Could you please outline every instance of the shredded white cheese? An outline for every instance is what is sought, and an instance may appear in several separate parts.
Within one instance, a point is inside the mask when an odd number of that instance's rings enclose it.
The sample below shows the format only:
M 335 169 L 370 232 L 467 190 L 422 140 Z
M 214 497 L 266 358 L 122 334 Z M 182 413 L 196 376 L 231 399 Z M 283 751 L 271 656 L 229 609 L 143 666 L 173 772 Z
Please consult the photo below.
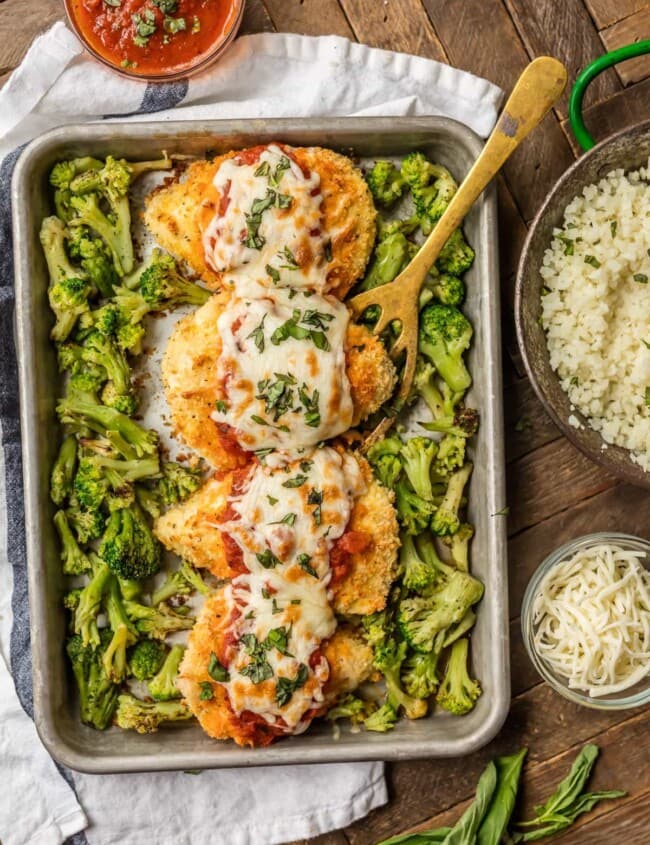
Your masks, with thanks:
M 586 692 L 593 698 L 621 692 L 640 682 L 650 674 L 650 574 L 643 566 L 644 553 L 625 549 L 616 544 L 602 544 L 582 551 L 552 568 L 541 582 L 533 602 L 534 646 L 541 659 L 560 676 L 567 679 L 569 688 Z

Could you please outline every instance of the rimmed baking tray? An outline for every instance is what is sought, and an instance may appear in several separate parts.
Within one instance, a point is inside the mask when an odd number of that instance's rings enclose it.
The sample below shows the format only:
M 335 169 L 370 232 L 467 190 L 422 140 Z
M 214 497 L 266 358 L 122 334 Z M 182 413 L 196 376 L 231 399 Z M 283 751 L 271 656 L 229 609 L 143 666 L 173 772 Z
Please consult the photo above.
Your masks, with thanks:
M 48 337 L 51 321 L 46 294 L 48 276 L 38 237 L 41 219 L 52 211 L 47 175 L 55 161 L 82 155 L 153 159 L 162 151 L 200 156 L 277 140 L 299 146 L 321 145 L 359 156 L 399 156 L 418 149 L 447 166 L 458 179 L 463 178 L 481 149 L 481 140 L 464 126 L 445 118 L 383 118 L 379 117 L 192 122 L 108 123 L 60 128 L 44 135 L 26 147 L 17 165 L 12 186 L 16 280 L 16 328 L 19 368 L 35 718 L 37 730 L 54 759 L 71 768 L 92 773 L 106 773 L 364 760 L 462 756 L 484 745 L 497 733 L 507 714 L 510 699 L 506 527 L 502 511 L 505 504 L 496 197 L 494 187 L 487 190 L 466 219 L 466 232 L 477 256 L 467 279 L 466 311 L 476 331 L 469 364 L 474 380 L 468 401 L 481 412 L 481 427 L 472 449 L 475 468 L 471 484 L 469 519 L 477 527 L 472 549 L 473 571 L 487 585 L 472 638 L 473 665 L 485 691 L 473 711 L 460 719 L 439 712 L 419 721 L 402 720 L 390 734 L 352 732 L 345 726 L 335 733 L 329 723 L 314 724 L 308 732 L 262 749 L 244 749 L 208 738 L 195 723 L 182 723 L 146 737 L 116 729 L 98 733 L 79 722 L 74 683 L 64 653 L 65 621 L 61 600 L 64 588 L 49 496 L 49 470 L 59 442 L 55 409 L 59 380 L 54 352 Z

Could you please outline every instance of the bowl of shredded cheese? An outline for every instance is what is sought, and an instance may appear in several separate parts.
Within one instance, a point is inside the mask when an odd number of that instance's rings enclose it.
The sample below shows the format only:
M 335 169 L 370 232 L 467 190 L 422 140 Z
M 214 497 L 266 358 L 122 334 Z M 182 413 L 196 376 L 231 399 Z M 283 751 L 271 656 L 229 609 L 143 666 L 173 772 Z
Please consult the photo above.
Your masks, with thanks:
M 624 709 L 650 702 L 650 542 L 630 535 L 614 533 L 596 533 L 581 537 L 561 547 L 544 560 L 531 579 L 523 599 L 521 617 L 524 642 L 531 660 L 544 679 L 560 694 L 574 702 L 597 709 Z

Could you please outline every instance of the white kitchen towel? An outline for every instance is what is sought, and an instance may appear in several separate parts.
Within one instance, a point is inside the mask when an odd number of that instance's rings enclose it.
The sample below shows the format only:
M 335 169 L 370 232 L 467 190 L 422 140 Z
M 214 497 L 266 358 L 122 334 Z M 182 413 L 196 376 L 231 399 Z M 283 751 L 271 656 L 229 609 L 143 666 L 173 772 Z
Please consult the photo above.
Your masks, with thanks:
M 2 845 L 60 845 L 68 835 L 73 845 L 138 845 L 147 840 L 160 845 L 269 845 L 315 835 L 350 824 L 387 800 L 382 764 L 351 764 L 177 773 L 92 776 L 75 773 L 54 765 L 37 738 L 33 725 L 21 464 L 13 320 L 14 297 L 9 196 L 11 174 L 21 146 L 43 131 L 69 123 L 114 119 L 145 120 L 283 117 L 338 115 L 448 115 L 486 136 L 495 122 L 501 91 L 486 81 L 426 59 L 367 48 L 338 37 L 315 38 L 281 34 L 242 36 L 214 68 L 191 80 L 159 85 L 123 79 L 91 60 L 63 24 L 57 24 L 36 42 L 0 94 L 0 421 L 2 449 L 0 453 L 0 655 L 11 668 L 13 684 L 4 664 L 0 668 L 0 835 Z

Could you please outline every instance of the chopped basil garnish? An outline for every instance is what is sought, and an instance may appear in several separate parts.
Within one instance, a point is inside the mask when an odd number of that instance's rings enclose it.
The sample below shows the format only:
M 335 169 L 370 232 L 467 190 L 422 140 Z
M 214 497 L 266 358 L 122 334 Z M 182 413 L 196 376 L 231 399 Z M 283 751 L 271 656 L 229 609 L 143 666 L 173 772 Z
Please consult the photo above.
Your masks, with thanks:
M 253 338 L 255 345 L 259 352 L 263 352 L 265 346 L 264 333 L 263 328 L 266 315 L 264 315 L 261 321 L 258 325 L 246 338 L 247 339 Z
M 307 390 L 307 385 L 304 383 L 298 390 L 298 394 L 301 402 L 305 410 L 305 422 L 307 426 L 316 428 L 321 424 L 321 418 L 319 408 L 319 391 L 315 389 L 310 399 Z
M 300 468 L 303 472 L 308 473 L 311 469 L 313 465 L 313 461 L 311 460 L 305 459 L 300 462 Z
M 283 269 L 294 270 L 298 270 L 299 266 L 296 260 L 295 256 L 289 247 L 285 246 L 282 251 L 278 253 L 278 257 L 284 260 L 286 263 L 280 266 Z
M 617 221 L 611 221 L 610 224 L 610 228 L 611 236 L 613 239 L 616 235 L 617 229 Z
M 322 507 L 323 495 L 322 491 L 317 491 L 316 489 L 312 489 L 308 494 L 307 503 L 311 505 L 316 505 L 315 509 L 312 513 L 316 525 L 320 525 L 322 517 Z
M 584 262 L 588 264 L 597 269 L 600 268 L 601 264 L 595 256 L 591 255 L 584 255 Z
M 212 685 L 209 681 L 204 681 L 199 684 L 201 690 L 199 698 L 202 701 L 212 700 L 214 696 L 214 691 Z
M 269 495 L 267 495 L 267 499 L 270 505 L 274 505 L 278 503 L 278 499 Z
M 274 596 L 272 600 L 272 611 L 271 611 L 273 615 L 276 615 L 282 612 L 282 608 L 278 607 L 277 601 Z
M 292 317 L 275 329 L 271 336 L 271 343 L 276 346 L 290 338 L 298 340 L 310 339 L 318 349 L 329 350 L 330 346 L 325 333 L 330 328 L 325 324 L 335 318 L 331 315 L 313 310 L 307 310 L 303 313 L 298 309 L 294 309 Z M 302 322 L 307 325 L 298 325 Z
M 266 569 L 270 569 L 274 568 L 282 563 L 282 561 L 274 555 L 270 549 L 266 549 L 264 552 L 256 553 L 256 557 L 259 563 Z
M 215 403 L 216 410 L 221 413 L 226 413 L 228 410 L 228 405 L 226 401 L 224 400 L 217 400 Z
M 207 670 L 211 678 L 216 681 L 222 683 L 228 682 L 230 679 L 228 671 L 218 659 L 215 654 L 211 652 Z
M 262 645 L 267 651 L 268 649 L 275 648 L 283 655 L 291 657 L 293 656 L 288 652 L 289 630 L 285 627 L 281 627 L 270 630 Z
M 570 239 L 565 237 L 559 236 L 558 239 L 563 243 L 565 248 L 564 253 L 565 255 L 570 256 L 574 254 L 574 241 Z
M 303 485 L 307 480 L 307 476 L 298 474 L 294 477 L 283 482 L 282 486 L 286 488 L 297 488 Z
M 300 567 L 306 572 L 313 577 L 318 578 L 318 574 L 315 569 L 311 565 L 311 557 L 305 553 L 301 553 L 297 558 L 297 562 Z
M 260 178 L 264 177 L 268 177 L 270 173 L 270 165 L 268 161 L 262 161 L 259 165 L 254 172 L 254 176 Z
M 150 9 L 145 9 L 142 14 L 136 14 L 132 15 L 132 20 L 135 26 L 136 34 L 133 38 L 135 45 L 141 47 L 146 47 L 151 37 L 157 30 L 155 13 Z
M 249 678 L 254 684 L 258 684 L 273 677 L 273 670 L 270 664 L 264 659 L 250 661 L 248 665 L 239 670 L 241 674 Z
M 271 447 L 269 448 L 256 449 L 254 453 L 260 462 L 263 462 L 264 458 L 265 458 L 270 454 L 276 450 Z
M 649 342 L 644 339 L 642 339 L 642 343 L 646 346 L 646 348 L 650 349 L 650 342 Z
M 178 33 L 187 29 L 186 21 L 184 17 L 174 18 L 166 16 L 164 20 L 163 27 L 166 32 L 173 35 Z
M 301 603 L 301 599 L 292 599 L 290 602 L 291 605 L 300 605 Z
M 278 270 L 271 265 L 267 264 L 265 268 L 267 275 L 272 279 L 275 284 L 279 283 L 280 279 L 280 274 Z
M 271 525 L 282 524 L 286 524 L 292 526 L 294 525 L 296 518 L 296 513 L 287 513 L 282 519 L 269 523 Z
M 285 171 L 289 169 L 291 164 L 290 159 L 286 156 L 283 155 L 277 165 L 273 174 L 268 178 L 272 186 L 277 187 L 279 184 Z
M 271 594 L 267 589 L 263 587 L 261 590 L 262 597 L 267 600 L 271 598 Z
M 323 249 L 325 258 L 328 263 L 332 261 L 332 244 L 330 240 L 325 242 Z
M 265 401 L 265 412 L 268 414 L 273 413 L 273 421 L 277 422 L 280 417 L 292 408 L 294 397 L 292 386 L 296 384 L 295 378 L 289 374 L 275 373 L 276 381 L 272 382 L 267 379 L 258 382 L 258 390 L 257 399 Z
M 636 282 L 643 284 L 647 284 L 648 282 L 648 276 L 642 273 L 638 273 L 633 275 L 633 280 Z
M 293 693 L 304 686 L 309 676 L 309 672 L 308 668 L 305 664 L 301 663 L 294 679 L 290 679 L 285 677 L 279 677 L 277 682 L 276 693 L 276 701 L 280 707 L 284 706 L 291 700 Z

